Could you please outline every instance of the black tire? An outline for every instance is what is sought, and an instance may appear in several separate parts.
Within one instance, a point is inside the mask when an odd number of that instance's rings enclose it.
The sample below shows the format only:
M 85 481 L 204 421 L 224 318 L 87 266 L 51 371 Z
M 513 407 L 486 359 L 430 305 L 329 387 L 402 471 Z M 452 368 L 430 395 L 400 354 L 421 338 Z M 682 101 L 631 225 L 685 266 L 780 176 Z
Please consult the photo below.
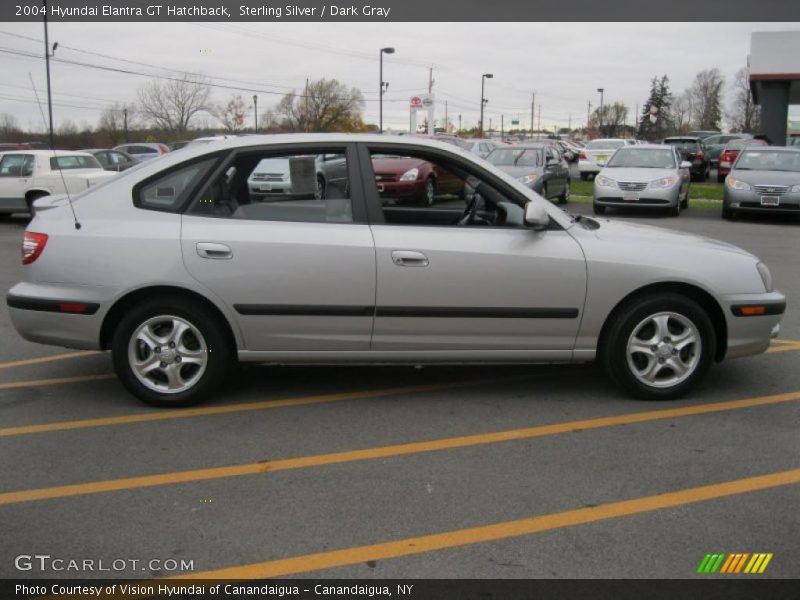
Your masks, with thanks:
M 588 181 L 589 177 L 589 174 L 585 172 L 581 172 L 580 175 L 581 182 L 582 181 Z
M 606 207 L 595 203 L 594 205 L 593 203 L 593 210 L 594 214 L 598 215 L 602 215 L 606 213 Z
M 549 199 L 548 194 L 548 188 L 546 182 L 542 187 L 542 197 L 546 199 Z
M 679 200 L 678 199 L 675 206 L 667 209 L 668 213 L 669 216 L 674 217 L 679 217 L 681 212 L 682 204 L 683 203 Z
M 210 397 L 224 380 L 233 362 L 233 350 L 224 325 L 216 314 L 201 304 L 193 304 L 180 297 L 164 297 L 145 301 L 133 307 L 120 321 L 114 331 L 111 346 L 114 368 L 122 384 L 135 396 L 147 404 L 159 407 L 183 407 L 197 404 Z M 145 385 L 134 372 L 129 360 L 129 344 L 138 328 L 149 320 L 160 316 L 177 317 L 184 320 L 199 331 L 205 342 L 205 349 L 199 343 L 194 351 L 203 351 L 205 355 L 205 370 L 189 388 L 178 392 L 162 392 Z M 187 366 L 191 369 L 193 365 L 185 365 L 179 368 L 185 370 Z
M 688 189 L 686 193 L 685 192 L 684 198 L 680 201 L 680 205 L 682 209 L 688 209 L 689 205 L 689 194 Z
M 713 325 L 708 315 L 696 301 L 679 293 L 653 293 L 634 298 L 618 309 L 611 318 L 599 349 L 601 362 L 612 380 L 636 398 L 644 400 L 670 400 L 680 398 L 689 392 L 703 377 L 712 363 L 716 350 L 716 338 Z M 686 346 L 677 353 L 678 359 L 684 362 L 684 352 L 693 365 L 683 377 L 670 386 L 669 381 L 663 381 L 661 385 L 649 385 L 642 381 L 631 369 L 628 359 L 627 345 L 635 330 L 651 317 L 662 313 L 671 313 L 692 324 L 701 344 Z M 656 371 L 655 377 L 664 372 L 676 374 L 663 360 L 665 366 Z M 670 351 L 669 342 L 663 342 L 654 353 Z M 667 325 L 677 326 L 681 324 L 673 317 L 669 317 Z M 630 360 L 635 364 L 646 356 L 642 354 L 632 354 L 638 358 Z M 681 335 L 679 330 L 672 335 Z M 654 364 L 647 359 L 647 365 Z M 649 334 L 645 327 L 642 331 Z M 692 331 L 687 328 L 682 331 Z
M 725 179 L 725 175 L 723 175 L 718 172 L 717 175 L 717 183 L 724 183 Z
M 563 192 L 559 196 L 558 201 L 559 199 L 559 204 L 567 204 L 571 195 L 571 184 L 568 178 L 565 183 L 565 187 Z
M 324 177 L 321 175 L 317 175 L 316 182 L 315 199 L 321 200 L 326 198 L 326 183 Z
M 426 181 L 425 187 L 423 192 L 422 203 L 423 206 L 433 206 L 435 200 L 436 188 L 436 184 L 435 179 L 430 175 Z
M 734 210 L 730 208 L 723 205 L 722 212 L 722 218 L 726 220 L 733 220 L 736 216 L 736 214 Z
M 34 192 L 26 196 L 26 201 L 30 215 L 33 216 L 34 212 L 33 204 L 35 200 L 50 195 L 45 192 Z

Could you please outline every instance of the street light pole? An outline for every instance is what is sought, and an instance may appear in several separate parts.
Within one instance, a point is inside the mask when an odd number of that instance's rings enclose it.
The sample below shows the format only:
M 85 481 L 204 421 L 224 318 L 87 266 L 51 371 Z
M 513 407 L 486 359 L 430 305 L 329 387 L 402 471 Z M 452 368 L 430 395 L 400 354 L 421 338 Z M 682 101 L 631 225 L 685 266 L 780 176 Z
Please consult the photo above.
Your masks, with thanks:
M 600 94 L 599 120 L 599 128 L 600 136 L 603 137 L 603 108 L 604 88 L 598 88 L 597 90 Z
M 383 99 L 385 83 L 383 80 L 383 54 L 394 54 L 395 49 L 391 47 L 380 48 L 379 55 L 379 133 L 383 132 L 382 100 Z M 387 88 L 388 84 L 386 84 Z
M 50 72 L 50 54 L 47 19 L 47 0 L 43 0 L 43 9 L 45 52 L 46 66 L 47 88 L 49 123 L 49 131 L 50 149 L 54 148 L 53 114 L 52 109 L 51 83 Z
M 254 133 L 258 134 L 258 122 L 257 101 L 257 95 L 253 94 L 254 110 Z
M 479 130 L 479 137 L 483 137 L 484 111 L 484 106 L 488 101 L 484 98 L 485 86 L 485 79 L 489 79 L 493 78 L 493 74 L 489 73 L 482 74 L 481 93 L 480 117 Z

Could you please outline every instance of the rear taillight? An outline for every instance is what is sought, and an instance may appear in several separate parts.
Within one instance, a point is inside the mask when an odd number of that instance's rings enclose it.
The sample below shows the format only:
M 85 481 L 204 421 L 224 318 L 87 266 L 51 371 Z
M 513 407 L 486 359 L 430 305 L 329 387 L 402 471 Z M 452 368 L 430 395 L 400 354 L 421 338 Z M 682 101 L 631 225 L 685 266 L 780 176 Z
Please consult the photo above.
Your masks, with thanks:
M 704 158 L 704 154 L 702 151 L 698 151 L 695 156 L 695 159 L 699 160 L 703 160 Z
M 46 234 L 25 231 L 22 246 L 22 264 L 25 265 L 33 263 L 42 253 L 46 245 L 48 238 Z
M 579 157 L 580 160 L 587 160 L 587 157 L 585 153 L 584 152 L 580 152 Z

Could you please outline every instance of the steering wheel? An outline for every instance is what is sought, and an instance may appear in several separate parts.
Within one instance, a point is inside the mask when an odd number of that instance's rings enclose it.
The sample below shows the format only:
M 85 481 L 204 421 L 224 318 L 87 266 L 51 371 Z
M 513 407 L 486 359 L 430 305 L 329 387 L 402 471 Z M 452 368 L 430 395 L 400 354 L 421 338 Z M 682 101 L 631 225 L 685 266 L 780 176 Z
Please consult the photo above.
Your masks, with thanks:
M 477 210 L 481 197 L 479 193 L 475 192 L 474 191 L 462 215 L 459 219 L 458 224 L 460 226 L 472 224 L 474 221 Z

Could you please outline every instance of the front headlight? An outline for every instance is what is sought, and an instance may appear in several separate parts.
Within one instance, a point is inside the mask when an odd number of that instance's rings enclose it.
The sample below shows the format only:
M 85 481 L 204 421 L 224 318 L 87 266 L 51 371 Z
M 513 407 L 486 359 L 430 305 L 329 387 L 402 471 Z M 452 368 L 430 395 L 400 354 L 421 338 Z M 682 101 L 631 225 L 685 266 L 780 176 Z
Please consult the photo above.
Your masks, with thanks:
M 794 185 L 791 189 L 791 193 L 800 193 L 800 184 L 796 185 Z
M 518 181 L 522 183 L 527 185 L 535 183 L 539 177 L 539 174 L 530 174 L 518 178 Z
M 731 189 L 740 190 L 750 190 L 751 186 L 747 183 L 736 179 L 729 175 L 726 179 L 726 183 Z
M 599 175 L 595 177 L 595 184 L 602 187 L 607 187 L 616 188 L 617 184 L 615 180 L 609 178 L 604 176 Z
M 677 179 L 676 177 L 666 177 L 650 182 L 650 187 L 655 189 L 662 188 L 666 188 L 670 187 L 676 183 Z
M 416 168 L 412 168 L 404 173 L 400 178 L 400 181 L 412 181 L 416 180 L 419 174 L 419 170 Z
M 765 292 L 773 292 L 773 282 L 771 274 L 769 270 L 765 264 L 760 261 L 756 266 L 763 283 L 765 287 Z

